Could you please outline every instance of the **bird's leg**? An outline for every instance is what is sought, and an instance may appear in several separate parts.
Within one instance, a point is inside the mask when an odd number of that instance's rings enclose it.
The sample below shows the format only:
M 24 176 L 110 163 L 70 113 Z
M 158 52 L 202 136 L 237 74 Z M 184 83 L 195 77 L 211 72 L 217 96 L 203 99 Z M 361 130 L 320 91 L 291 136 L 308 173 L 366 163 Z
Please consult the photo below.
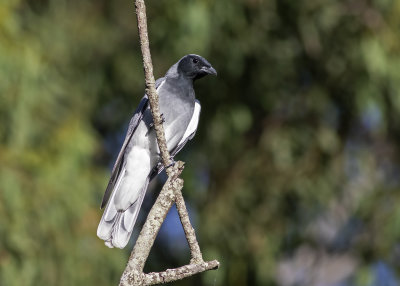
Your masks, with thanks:
M 148 130 L 146 134 L 146 137 L 149 133 L 149 132 L 153 130 L 155 125 L 154 122 L 155 121 L 151 122 L 148 124 Z M 165 118 L 163 114 L 161 114 L 161 118 L 162 122 L 161 121 L 162 125 L 165 121 Z
M 162 112 L 160 116 L 161 118 L 161 123 L 164 123 L 165 121 L 165 117 L 163 113 Z
M 168 168 L 175 165 L 176 161 L 175 161 L 173 156 L 170 156 L 171 163 L 167 166 L 165 167 Z
M 161 121 L 162 119 L 161 123 L 164 123 L 165 122 L 165 118 L 163 114 L 163 113 L 159 116 L 161 116 Z M 154 124 L 155 126 L 154 122 L 150 122 L 152 123 L 149 123 L 149 129 L 150 129 L 154 128 Z

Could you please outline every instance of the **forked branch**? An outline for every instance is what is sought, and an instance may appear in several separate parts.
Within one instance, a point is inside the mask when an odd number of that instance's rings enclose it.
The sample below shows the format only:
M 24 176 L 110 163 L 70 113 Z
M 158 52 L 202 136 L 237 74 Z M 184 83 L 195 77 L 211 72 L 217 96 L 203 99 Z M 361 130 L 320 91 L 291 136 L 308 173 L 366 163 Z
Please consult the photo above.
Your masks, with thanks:
M 188 214 L 182 194 L 183 180 L 179 177 L 184 167 L 184 163 L 180 161 L 171 166 L 172 161 L 168 151 L 163 126 L 163 121 L 160 113 L 158 97 L 156 89 L 148 37 L 146 12 L 144 0 L 135 0 L 136 13 L 137 17 L 140 42 L 143 59 L 146 87 L 146 94 L 148 95 L 156 133 L 157 141 L 168 178 L 150 212 L 136 242 L 131 254 L 125 270 L 121 277 L 120 286 L 135 285 L 152 285 L 162 283 L 170 282 L 185 278 L 207 270 L 216 269 L 219 267 L 219 262 L 215 260 L 207 262 L 203 260 L 199 245 L 196 238 L 194 230 L 190 222 Z M 174 202 L 176 202 L 178 212 L 182 223 L 192 256 L 190 264 L 174 269 L 169 269 L 163 272 L 145 274 L 143 271 L 144 266 L 159 230 L 169 210 Z

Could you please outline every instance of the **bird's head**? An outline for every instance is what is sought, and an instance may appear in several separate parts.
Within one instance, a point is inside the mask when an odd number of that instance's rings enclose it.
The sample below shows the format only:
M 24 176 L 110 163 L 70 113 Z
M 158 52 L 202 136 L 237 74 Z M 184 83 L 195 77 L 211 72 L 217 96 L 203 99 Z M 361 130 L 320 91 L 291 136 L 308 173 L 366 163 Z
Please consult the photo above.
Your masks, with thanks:
M 198 55 L 192 54 L 190 54 L 185 56 L 179 61 L 178 66 L 178 72 L 183 74 L 185 77 L 190 78 L 194 80 L 201 78 L 208 74 L 217 75 L 216 71 L 206 59 Z

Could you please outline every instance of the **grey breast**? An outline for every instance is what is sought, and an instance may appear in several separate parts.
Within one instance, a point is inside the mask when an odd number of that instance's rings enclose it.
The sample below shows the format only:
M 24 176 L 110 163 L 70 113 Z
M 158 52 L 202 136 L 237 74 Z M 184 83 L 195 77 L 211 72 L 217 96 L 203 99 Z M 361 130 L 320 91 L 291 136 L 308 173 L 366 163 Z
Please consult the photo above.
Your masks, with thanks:
M 163 115 L 165 119 L 164 126 L 168 148 L 170 151 L 175 148 L 183 136 L 192 117 L 194 110 L 195 100 L 195 96 L 192 84 L 193 83 L 180 80 L 167 78 L 166 81 L 160 89 L 159 93 L 160 105 L 160 111 Z

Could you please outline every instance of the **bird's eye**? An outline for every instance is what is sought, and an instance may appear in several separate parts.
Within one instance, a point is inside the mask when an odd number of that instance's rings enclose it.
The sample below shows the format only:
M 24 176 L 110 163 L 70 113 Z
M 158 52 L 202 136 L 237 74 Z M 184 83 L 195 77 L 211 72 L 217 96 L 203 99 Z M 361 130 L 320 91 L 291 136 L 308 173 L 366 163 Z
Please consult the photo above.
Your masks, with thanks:
M 197 64 L 199 61 L 198 59 L 194 58 L 192 60 L 193 63 Z

